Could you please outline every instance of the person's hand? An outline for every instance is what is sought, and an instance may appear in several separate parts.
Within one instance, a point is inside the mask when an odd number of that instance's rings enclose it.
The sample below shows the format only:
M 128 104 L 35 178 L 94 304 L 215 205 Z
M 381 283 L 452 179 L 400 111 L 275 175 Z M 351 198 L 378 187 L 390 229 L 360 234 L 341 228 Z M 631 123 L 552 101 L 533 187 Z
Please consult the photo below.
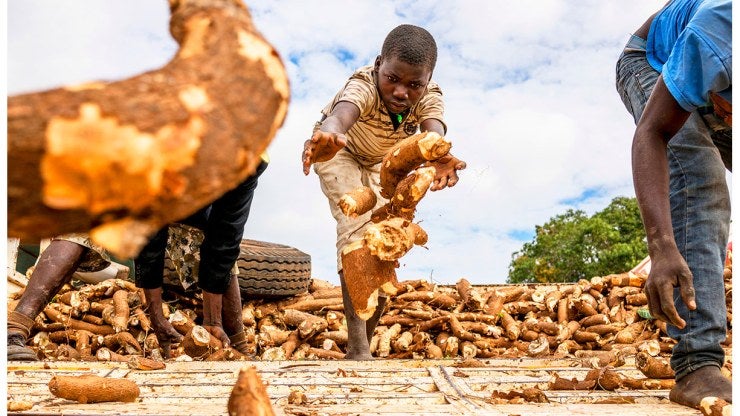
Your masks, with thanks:
M 224 348 L 229 347 L 230 343 L 229 338 L 223 329 L 221 325 L 207 325 L 204 321 L 203 326 L 210 334 L 221 342 Z
M 676 248 L 651 257 L 651 269 L 644 289 L 648 299 L 649 311 L 653 318 L 659 319 L 674 325 L 679 328 L 685 327 L 686 323 L 678 314 L 674 304 L 673 297 L 674 287 L 679 286 L 682 300 L 690 310 L 696 309 L 695 292 L 693 285 L 693 276 L 688 266 Z
M 229 338 L 223 328 L 221 316 L 222 316 L 223 294 L 211 293 L 204 290 L 202 291 L 203 299 L 203 323 L 202 325 L 208 332 L 222 343 L 224 347 L 228 347 L 231 344 Z
M 157 317 L 152 316 L 151 323 L 164 359 L 168 359 L 171 358 L 171 350 L 174 345 L 178 344 L 182 341 L 183 336 L 175 330 L 171 323 L 165 318 L 163 316 Z
M 152 328 L 154 332 L 161 350 L 163 358 L 168 359 L 171 357 L 171 349 L 174 344 L 178 344 L 182 341 L 183 337 L 164 316 L 162 305 L 162 287 L 153 289 L 144 289 L 145 298 L 147 303 L 147 309 L 150 317 Z
M 346 146 L 346 138 L 344 134 L 330 133 L 317 130 L 310 139 L 305 142 L 302 156 L 303 174 L 308 176 L 310 167 L 314 163 L 327 161 L 333 158 L 339 150 Z
M 436 169 L 435 178 L 430 188 L 433 191 L 444 189 L 446 187 L 452 187 L 457 183 L 459 179 L 457 171 L 462 170 L 466 168 L 466 162 L 463 161 L 449 154 L 437 160 L 429 162 L 429 165 L 434 167 Z

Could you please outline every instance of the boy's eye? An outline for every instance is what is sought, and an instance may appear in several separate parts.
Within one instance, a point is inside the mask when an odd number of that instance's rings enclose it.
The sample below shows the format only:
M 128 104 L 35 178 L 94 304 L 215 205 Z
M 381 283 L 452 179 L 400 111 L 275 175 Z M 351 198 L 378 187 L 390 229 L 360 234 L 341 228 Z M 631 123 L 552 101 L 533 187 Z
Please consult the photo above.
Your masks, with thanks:
M 415 82 L 410 85 L 411 87 L 411 88 L 415 89 L 419 89 L 423 86 L 419 83 L 417 83 Z
M 392 76 L 387 76 L 387 79 L 391 82 L 397 82 L 398 79 L 396 77 Z

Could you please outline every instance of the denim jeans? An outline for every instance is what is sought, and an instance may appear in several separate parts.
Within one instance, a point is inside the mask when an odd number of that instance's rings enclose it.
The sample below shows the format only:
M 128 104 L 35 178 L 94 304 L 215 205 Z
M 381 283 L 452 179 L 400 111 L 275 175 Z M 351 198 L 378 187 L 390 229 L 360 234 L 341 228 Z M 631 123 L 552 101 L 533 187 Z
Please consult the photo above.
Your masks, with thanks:
M 224 294 L 231 280 L 231 270 L 240 253 L 240 245 L 250 210 L 254 192 L 257 186 L 259 176 L 263 173 L 267 166 L 266 162 L 262 161 L 254 173 L 235 188 L 227 192 L 211 204 L 202 208 L 189 217 L 178 222 L 201 229 L 205 235 L 200 248 L 200 263 L 198 275 L 198 286 L 207 292 Z M 134 261 L 136 286 L 147 289 L 162 287 L 163 282 L 164 260 L 168 236 L 168 226 L 165 226 L 156 233 L 144 247 Z
M 679 314 L 687 323 L 683 330 L 668 324 L 668 334 L 677 341 L 671 360 L 677 380 L 699 368 L 708 365 L 722 366 L 726 357 L 720 344 L 726 337 L 727 316 L 723 276 L 724 261 L 730 221 L 730 198 L 725 176 L 725 169 L 731 169 L 731 129 L 713 134 L 698 111 L 694 111 L 680 130 L 668 143 L 667 153 L 670 179 L 669 189 L 672 225 L 676 242 L 693 275 L 697 309 L 691 312 L 681 299 L 679 289 L 674 288 L 674 302 Z M 616 86 L 624 104 L 637 124 L 659 75 L 647 62 L 643 39 L 632 36 L 617 63 Z

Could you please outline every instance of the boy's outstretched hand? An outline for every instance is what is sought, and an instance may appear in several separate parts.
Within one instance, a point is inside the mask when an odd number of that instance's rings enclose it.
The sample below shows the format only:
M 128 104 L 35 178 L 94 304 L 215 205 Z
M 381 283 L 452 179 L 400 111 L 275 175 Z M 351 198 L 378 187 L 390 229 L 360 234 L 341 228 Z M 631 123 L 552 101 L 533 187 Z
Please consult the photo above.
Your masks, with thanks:
M 430 188 L 433 191 L 444 189 L 446 187 L 452 187 L 458 182 L 459 178 L 456 171 L 466 169 L 466 162 L 463 161 L 449 154 L 435 161 L 429 162 L 429 165 L 434 167 L 436 169 L 435 178 Z
M 302 156 L 303 172 L 305 176 L 309 174 L 311 164 L 331 160 L 338 151 L 345 147 L 346 143 L 346 138 L 344 134 L 332 133 L 317 130 L 310 139 L 305 142 Z

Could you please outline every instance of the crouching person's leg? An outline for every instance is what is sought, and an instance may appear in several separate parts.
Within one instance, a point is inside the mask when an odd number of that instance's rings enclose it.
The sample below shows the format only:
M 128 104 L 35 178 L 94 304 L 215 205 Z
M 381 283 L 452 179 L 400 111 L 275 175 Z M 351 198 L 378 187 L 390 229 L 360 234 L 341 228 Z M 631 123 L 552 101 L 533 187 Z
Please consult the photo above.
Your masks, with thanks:
M 154 235 L 141 251 L 134 261 L 135 267 L 135 280 L 136 286 L 143 289 L 146 298 L 147 308 L 158 343 L 162 351 L 162 356 L 166 359 L 170 358 L 172 345 L 182 341 L 183 336 L 177 332 L 170 322 L 164 316 L 162 295 L 163 275 L 165 252 L 168 236 L 168 227 L 166 226 Z
M 52 240 L 48 248 L 43 251 L 31 276 L 30 281 L 16 307 L 9 315 L 7 324 L 8 360 L 15 360 L 30 361 L 38 359 L 34 351 L 26 346 L 26 342 L 33 326 L 35 318 L 44 307 L 58 292 L 65 283 L 69 281 L 80 264 L 88 248 L 73 242 L 61 240 Z
M 255 352 L 251 350 L 248 343 L 245 330 L 242 319 L 242 308 L 241 295 L 238 282 L 238 277 L 232 274 L 228 288 L 224 295 L 223 302 L 222 316 L 224 329 L 229 338 L 230 346 L 241 353 L 251 357 Z

